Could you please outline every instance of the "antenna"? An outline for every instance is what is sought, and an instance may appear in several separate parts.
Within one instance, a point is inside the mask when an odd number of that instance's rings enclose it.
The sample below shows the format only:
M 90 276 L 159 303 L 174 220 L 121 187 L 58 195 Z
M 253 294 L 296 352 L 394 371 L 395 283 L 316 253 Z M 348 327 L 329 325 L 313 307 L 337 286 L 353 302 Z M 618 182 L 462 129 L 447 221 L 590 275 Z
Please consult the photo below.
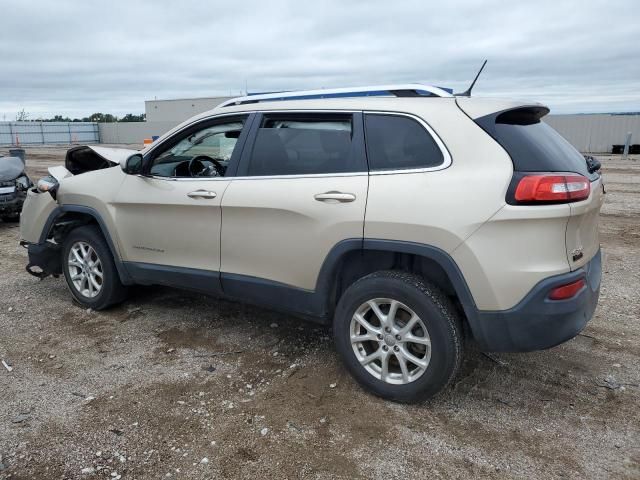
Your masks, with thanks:
M 461 93 L 459 93 L 453 94 L 456 96 L 462 96 L 469 97 L 471 96 L 471 92 L 474 86 L 485 66 L 487 62 L 487 60 L 485 59 L 480 69 L 475 77 L 473 81 L 467 90 Z

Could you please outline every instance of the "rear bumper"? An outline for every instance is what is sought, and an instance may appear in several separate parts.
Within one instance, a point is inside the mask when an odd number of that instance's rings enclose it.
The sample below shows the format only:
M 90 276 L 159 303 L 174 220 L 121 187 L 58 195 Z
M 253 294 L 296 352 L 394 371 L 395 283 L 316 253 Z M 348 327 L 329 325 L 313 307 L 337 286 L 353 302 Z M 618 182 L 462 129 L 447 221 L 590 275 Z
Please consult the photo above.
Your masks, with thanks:
M 576 271 L 547 278 L 536 285 L 520 303 L 511 309 L 503 311 L 480 311 L 472 326 L 474 339 L 483 351 L 506 352 L 520 352 L 540 350 L 553 347 L 574 337 L 581 331 L 592 317 L 597 305 L 599 295 L 601 276 L 601 253 L 599 249 L 597 254 L 586 264 Z M 549 292 L 552 288 L 575 281 L 584 277 L 587 285 L 573 299 L 554 301 L 547 298 Z

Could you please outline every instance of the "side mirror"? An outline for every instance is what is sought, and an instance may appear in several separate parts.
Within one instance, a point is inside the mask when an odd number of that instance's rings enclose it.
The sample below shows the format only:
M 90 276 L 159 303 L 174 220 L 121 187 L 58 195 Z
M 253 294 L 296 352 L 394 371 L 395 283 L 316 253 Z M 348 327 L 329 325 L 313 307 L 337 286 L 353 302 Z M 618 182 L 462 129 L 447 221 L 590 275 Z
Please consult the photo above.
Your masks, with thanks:
M 122 170 L 127 174 L 135 175 L 141 173 L 143 164 L 143 158 L 142 154 L 137 153 L 130 156 L 126 160 L 121 166 Z

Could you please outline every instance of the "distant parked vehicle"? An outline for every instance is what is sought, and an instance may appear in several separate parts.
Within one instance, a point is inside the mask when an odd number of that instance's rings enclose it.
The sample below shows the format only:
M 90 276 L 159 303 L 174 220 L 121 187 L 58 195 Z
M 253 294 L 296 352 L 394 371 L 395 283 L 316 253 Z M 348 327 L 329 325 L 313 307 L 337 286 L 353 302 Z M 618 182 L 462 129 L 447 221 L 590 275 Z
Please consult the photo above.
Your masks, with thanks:
M 0 219 L 6 222 L 15 222 L 19 221 L 20 215 L 26 195 L 28 189 L 33 185 L 29 178 L 25 172 L 25 163 L 21 158 L 12 156 L 0 157 Z
M 84 306 L 100 310 L 125 299 L 127 284 L 155 284 L 190 289 L 272 307 L 332 325 L 336 346 L 348 370 L 363 387 L 387 399 L 408 402 L 429 398 L 451 382 L 461 362 L 465 338 L 486 351 L 527 351 L 548 348 L 574 337 L 592 317 L 598 300 L 601 272 L 597 217 L 605 195 L 596 159 L 586 159 L 541 119 L 550 111 L 540 104 L 456 96 L 438 88 L 418 84 L 301 92 L 238 98 L 185 122 L 140 152 L 83 146 L 67 152 L 66 167 L 56 167 L 29 192 L 21 223 L 21 235 L 29 253 L 29 271 L 40 276 L 63 273 L 73 297 Z

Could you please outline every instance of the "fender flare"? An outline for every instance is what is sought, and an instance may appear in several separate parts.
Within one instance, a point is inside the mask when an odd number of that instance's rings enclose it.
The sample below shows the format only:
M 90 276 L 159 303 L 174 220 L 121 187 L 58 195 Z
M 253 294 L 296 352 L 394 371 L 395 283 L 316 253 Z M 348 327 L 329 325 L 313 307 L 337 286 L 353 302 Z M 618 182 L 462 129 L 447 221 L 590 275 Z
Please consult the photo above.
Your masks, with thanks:
M 54 210 L 50 214 L 45 224 L 39 239 L 39 244 L 44 244 L 55 223 L 60 217 L 66 213 L 81 213 L 92 217 L 96 222 L 102 234 L 105 239 L 113 257 L 120 281 L 125 285 L 131 285 L 133 282 L 125 266 L 121 260 L 117 250 L 107 227 L 102 217 L 98 211 L 90 207 L 79 205 L 60 205 Z
M 343 257 L 349 252 L 373 250 L 411 254 L 424 257 L 435 262 L 442 268 L 449 278 L 461 304 L 470 326 L 473 332 L 479 315 L 477 307 L 467 283 L 459 267 L 450 255 L 440 248 L 431 245 L 414 242 L 365 238 L 363 239 L 349 239 L 341 241 L 331 249 L 324 262 L 319 273 L 315 291 L 327 302 L 324 308 L 328 311 L 331 290 L 338 272 L 338 266 Z

